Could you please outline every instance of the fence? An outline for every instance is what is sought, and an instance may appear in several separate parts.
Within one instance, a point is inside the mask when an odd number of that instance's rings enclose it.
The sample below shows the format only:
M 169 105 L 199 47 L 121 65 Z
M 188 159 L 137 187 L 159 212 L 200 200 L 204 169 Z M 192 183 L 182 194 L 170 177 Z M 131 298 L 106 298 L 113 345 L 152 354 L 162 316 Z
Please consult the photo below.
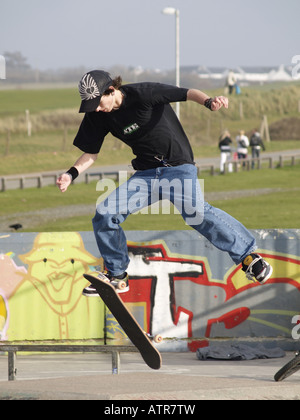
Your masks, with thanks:
M 249 171 L 255 167 L 258 169 L 261 169 L 263 162 L 268 162 L 268 168 L 273 169 L 274 167 L 278 167 L 282 168 L 289 160 L 291 166 L 293 166 L 299 161 L 300 163 L 300 154 L 299 153 L 295 154 L 291 154 L 281 155 L 276 158 L 271 156 L 266 157 L 254 158 L 248 158 L 244 159 L 234 160 L 227 161 L 224 165 L 224 173 L 228 173 L 228 169 L 230 165 L 232 165 L 234 172 L 238 172 L 239 168 L 242 167 Z
M 21 175 L 17 175 L 5 176 L 0 178 L 0 191 L 3 192 L 9 189 L 16 188 L 22 189 L 34 187 L 41 188 L 47 185 L 55 185 L 57 180 L 61 173 L 55 172 L 50 173 L 35 174 Z M 119 178 L 119 171 L 112 171 L 108 172 L 99 172 L 87 173 L 78 178 L 79 182 L 82 180 L 87 184 L 94 178 L 102 179 L 105 178 L 115 178 L 118 182 Z M 133 171 L 128 173 L 129 176 Z
M 16 188 L 23 189 L 33 187 L 41 188 L 47 185 L 55 185 L 60 173 L 56 172 L 49 172 L 47 173 L 42 173 L 23 175 L 16 175 L 2 176 L 0 179 L 0 191 L 4 192 L 9 189 Z M 239 160 L 235 160 L 227 161 L 224 165 L 224 173 L 228 173 L 228 167 L 231 163 L 235 172 L 237 172 L 241 165 L 247 170 L 250 170 L 255 164 L 257 169 L 261 169 L 263 162 L 268 162 L 268 168 L 272 169 L 277 166 L 282 167 L 287 164 L 293 166 L 300 161 L 300 153 L 293 153 L 295 154 L 262 157 L 253 159 L 251 158 Z M 98 172 L 94 172 L 86 173 L 78 178 L 79 182 L 81 181 L 87 184 L 94 178 L 103 179 L 103 178 L 112 177 L 119 181 L 119 171 L 100 171 Z M 215 175 L 218 171 L 219 164 L 214 162 L 203 164 L 197 166 L 199 175 L 204 172 L 207 172 L 211 175 Z M 128 173 L 129 176 L 133 171 Z

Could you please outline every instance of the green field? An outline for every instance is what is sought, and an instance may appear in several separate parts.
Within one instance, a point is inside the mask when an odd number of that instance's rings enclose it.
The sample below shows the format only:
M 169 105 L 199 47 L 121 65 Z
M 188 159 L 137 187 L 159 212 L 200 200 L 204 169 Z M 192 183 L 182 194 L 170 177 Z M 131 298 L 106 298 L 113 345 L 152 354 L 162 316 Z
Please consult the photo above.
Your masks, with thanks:
M 239 220 L 249 229 L 265 229 L 270 228 L 289 229 L 300 229 L 300 189 L 299 184 L 300 166 L 272 169 L 264 169 L 259 171 L 243 172 L 221 176 L 211 176 L 207 175 L 204 179 L 205 195 L 210 197 L 209 202 L 213 205 L 227 212 Z M 74 184 L 64 195 L 55 187 L 45 187 L 41 189 L 9 190 L 1 194 L 0 222 L 1 216 L 18 214 L 18 221 L 12 217 L 11 222 L 23 221 L 21 214 L 24 213 L 23 231 L 92 231 L 91 221 L 94 211 L 82 216 L 68 217 L 68 206 L 83 204 L 95 204 L 99 195 L 96 189 L 96 183 L 87 184 Z M 142 215 L 138 214 L 130 216 L 123 225 L 125 230 L 174 230 L 189 229 L 178 214 Z M 48 219 L 32 227 L 28 227 L 25 214 L 33 211 L 47 209 L 49 214 Z M 226 192 L 226 198 L 214 200 L 214 192 Z M 51 217 L 51 210 L 60 207 L 60 217 Z M 239 191 L 238 197 L 230 198 L 230 192 Z
M 0 108 L 0 118 L 11 116 L 18 116 L 24 113 L 27 108 L 33 114 L 37 114 L 43 111 L 51 111 L 59 109 L 74 109 L 79 108 L 79 95 L 76 87 L 64 89 L 28 89 L 4 90 L 0 91 L 1 104 L 2 103 L 6 105 Z
M 59 170 L 70 167 L 82 152 L 71 146 L 82 117 L 78 112 L 79 98 L 76 87 L 72 89 L 57 89 L 0 91 L 0 102 L 6 106 L 0 106 L 0 150 L 1 162 L 0 175 L 17 174 L 44 171 Z M 210 194 L 209 202 L 234 216 L 249 228 L 257 229 L 270 228 L 300 228 L 299 206 L 300 202 L 299 187 L 300 167 L 296 166 L 278 169 L 243 172 L 221 176 L 205 176 L 205 194 Z M 230 109 L 212 113 L 194 103 L 183 103 L 181 107 L 181 120 L 193 146 L 195 157 L 210 157 L 219 155 L 218 142 L 221 131 L 225 128 L 229 129 L 234 139 L 240 128 L 249 132 L 254 128 L 260 126 L 262 115 L 267 115 L 269 123 L 289 117 L 299 118 L 298 104 L 300 96 L 300 82 L 291 84 L 244 88 L 242 96 L 230 96 Z M 72 217 L 68 216 L 68 206 L 83 204 L 95 204 L 98 197 L 95 182 L 88 185 L 76 184 L 65 194 L 61 194 L 56 187 L 48 187 L 4 192 L 0 193 L 0 218 L 11 216 L 11 223 L 16 222 L 14 214 L 19 213 L 24 214 L 23 231 L 59 231 L 68 230 L 81 231 L 93 229 L 90 221 L 94 214 Z M 127 230 L 142 229 L 159 230 L 188 229 L 179 215 L 133 215 L 123 225 Z M 96 165 L 109 165 L 121 163 L 129 163 L 133 156 L 130 149 L 109 135 Z M 275 151 L 299 148 L 299 140 L 286 140 L 267 143 L 267 151 Z M 33 226 L 26 222 L 26 215 L 41 209 L 48 209 L 50 217 Z M 241 197 L 234 196 L 220 199 L 218 194 L 214 199 L 213 192 L 242 191 Z M 63 205 L 67 217 L 61 217 L 51 218 L 51 210 Z M 25 113 L 29 108 L 32 127 L 32 136 L 28 137 Z M 211 96 L 224 93 L 220 90 L 208 92 Z M 241 101 L 243 105 L 243 117 L 239 113 Z M 253 190 L 257 190 L 257 194 L 253 194 Z M 249 190 L 249 197 L 245 191 Z
M 78 111 L 80 100 L 76 87 L 70 89 L 0 90 L 0 147 L 0 155 L 2 159 L 0 171 L 0 176 L 9 174 L 47 171 L 69 167 L 77 158 L 81 152 L 74 148 L 72 144 L 82 118 Z M 252 129 L 260 126 L 263 115 L 267 115 L 269 124 L 287 117 L 299 117 L 298 104 L 300 96 L 300 82 L 283 85 L 269 85 L 265 87 L 251 87 L 243 89 L 243 94 L 239 96 L 233 94 L 230 98 L 230 105 L 228 110 L 223 109 L 216 113 L 212 113 L 206 109 L 194 103 L 189 102 L 181 104 L 181 121 L 193 146 L 195 157 L 207 157 L 219 155 L 218 140 L 222 131 L 227 127 L 234 139 L 240 129 L 250 133 Z M 99 165 L 117 164 L 130 161 L 132 157 L 131 150 L 120 142 L 115 140 L 112 136 L 108 136 L 103 147 L 103 156 L 99 161 Z M 288 141 L 273 141 L 266 146 L 268 151 L 291 149 L 299 147 L 296 141 Z M 28 108 L 30 112 L 32 135 L 28 138 L 25 112 Z M 223 94 L 223 89 L 206 92 L 211 95 Z M 243 107 L 243 116 L 239 115 L 241 102 Z

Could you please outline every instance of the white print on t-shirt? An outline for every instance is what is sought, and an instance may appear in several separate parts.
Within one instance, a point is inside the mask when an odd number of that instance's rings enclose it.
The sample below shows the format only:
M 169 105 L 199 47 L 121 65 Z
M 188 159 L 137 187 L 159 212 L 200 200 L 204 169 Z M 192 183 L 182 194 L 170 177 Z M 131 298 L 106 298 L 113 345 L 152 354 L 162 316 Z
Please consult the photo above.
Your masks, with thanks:
M 136 131 L 140 128 L 138 124 L 136 123 L 133 124 L 129 126 L 124 129 L 124 135 L 131 134 Z

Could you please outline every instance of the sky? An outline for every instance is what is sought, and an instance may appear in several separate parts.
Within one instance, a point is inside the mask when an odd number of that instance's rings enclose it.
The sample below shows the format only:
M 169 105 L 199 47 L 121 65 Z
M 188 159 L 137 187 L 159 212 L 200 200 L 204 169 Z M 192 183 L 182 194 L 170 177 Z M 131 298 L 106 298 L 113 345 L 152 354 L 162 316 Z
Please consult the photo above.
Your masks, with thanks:
M 104 0 L 0 0 L 0 54 L 19 51 L 25 56 L 32 67 L 42 70 L 79 67 L 108 69 L 116 65 L 168 70 L 175 68 L 175 16 L 162 14 L 162 9 L 168 6 L 178 9 L 180 13 L 180 64 L 184 66 L 205 65 L 209 67 L 278 66 L 282 64 L 291 64 L 292 57 L 300 54 L 300 0 Z

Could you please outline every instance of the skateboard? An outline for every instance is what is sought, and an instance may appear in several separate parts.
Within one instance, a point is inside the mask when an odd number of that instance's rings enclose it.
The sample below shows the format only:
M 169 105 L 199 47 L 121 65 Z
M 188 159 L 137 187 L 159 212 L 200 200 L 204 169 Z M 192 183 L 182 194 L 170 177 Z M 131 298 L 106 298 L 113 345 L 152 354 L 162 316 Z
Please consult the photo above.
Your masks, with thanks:
M 282 381 L 283 380 L 295 373 L 300 369 L 300 351 L 298 351 L 293 359 L 285 365 L 275 374 L 274 378 L 276 382 Z
M 153 369 L 160 369 L 161 365 L 161 355 L 151 342 L 150 337 L 145 333 L 126 307 L 113 286 L 108 282 L 102 280 L 92 275 L 84 274 L 84 278 L 90 282 L 94 286 L 102 300 L 114 316 L 130 340 L 139 350 L 146 364 Z M 153 336 L 153 341 L 158 343 L 162 340 L 162 336 Z M 121 283 L 119 287 L 122 288 L 125 286 Z

